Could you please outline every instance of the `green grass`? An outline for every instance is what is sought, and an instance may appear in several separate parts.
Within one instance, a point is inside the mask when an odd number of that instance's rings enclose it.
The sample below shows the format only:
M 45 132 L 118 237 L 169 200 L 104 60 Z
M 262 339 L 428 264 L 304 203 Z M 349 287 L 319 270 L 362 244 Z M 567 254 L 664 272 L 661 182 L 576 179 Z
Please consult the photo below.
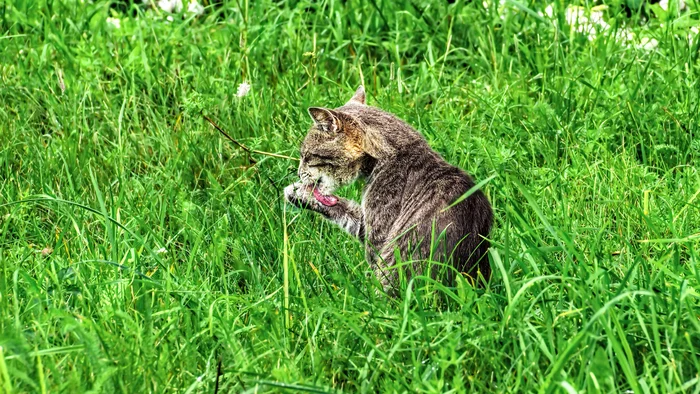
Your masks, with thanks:
M 611 3 L 605 15 L 613 31 L 627 29 L 660 43 L 652 52 L 601 34 L 591 41 L 565 25 L 565 4 L 555 3 L 555 23 L 538 15 L 547 4 L 509 2 L 507 6 L 419 1 L 226 2 L 199 18 L 175 16 L 170 22 L 163 13 L 111 14 L 107 3 L 10 0 L 0 5 L 0 278 L 0 392 L 214 392 L 218 381 L 219 392 L 605 392 L 665 393 L 700 392 L 700 127 L 700 39 L 688 40 L 688 30 L 700 20 L 695 2 L 684 15 L 662 15 L 643 24 Z M 247 154 L 223 138 L 199 115 L 200 110 L 252 149 L 293 156 L 310 123 L 306 107 L 341 105 L 361 82 L 367 87 L 369 102 L 397 114 L 418 128 L 440 154 L 482 180 L 495 176 L 484 188 L 496 211 L 490 258 L 494 273 L 488 287 L 445 289 L 421 278 L 403 286 L 401 298 L 392 301 L 375 293 L 360 244 L 317 216 L 285 207 L 280 190 L 295 179 L 296 162 L 277 158 Z M 236 98 L 237 85 L 246 80 L 253 86 L 249 96 Z M 105 21 L 108 16 L 121 17 L 121 29 L 111 28 Z M 341 193 L 359 199 L 359 184 Z

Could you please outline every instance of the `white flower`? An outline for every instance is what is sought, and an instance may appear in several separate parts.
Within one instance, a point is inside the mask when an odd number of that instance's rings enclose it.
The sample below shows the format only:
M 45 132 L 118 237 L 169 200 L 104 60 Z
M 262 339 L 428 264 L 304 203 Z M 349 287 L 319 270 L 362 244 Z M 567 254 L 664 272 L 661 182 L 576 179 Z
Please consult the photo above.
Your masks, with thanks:
M 688 35 L 689 44 L 692 45 L 695 40 L 697 39 L 700 34 L 700 29 L 697 27 L 693 27 L 690 29 L 690 33 Z
M 634 33 L 627 29 L 623 28 L 616 31 L 613 36 L 616 40 L 622 44 L 626 44 L 624 45 L 629 46 L 635 41 L 636 41 L 636 37 Z
M 577 25 L 580 19 L 585 19 L 587 23 L 587 19 L 585 16 L 585 10 L 583 7 L 575 6 L 568 6 L 565 11 L 565 19 L 569 25 Z
M 167 249 L 163 247 L 162 247 L 154 252 L 156 253 L 154 254 L 162 254 L 167 253 Z
M 116 18 L 108 17 L 106 20 L 107 24 L 112 26 L 113 28 L 118 29 L 121 27 L 120 24 L 120 19 Z
M 610 27 L 605 21 L 603 17 L 604 15 L 603 9 L 597 9 L 595 8 L 591 10 L 591 11 L 589 19 L 591 23 L 603 27 L 601 28 L 607 29 Z
M 200 15 L 204 13 L 204 7 L 196 0 L 191 0 L 188 4 L 188 12 L 196 15 Z
M 658 41 L 656 39 L 645 37 L 641 38 L 640 43 L 637 47 L 637 48 L 643 49 L 649 51 L 655 50 L 656 49 L 658 45 Z
M 249 92 L 251 88 L 250 84 L 246 82 L 243 82 L 238 86 L 236 96 L 240 98 L 246 96 Z
M 668 11 L 669 9 L 669 0 L 660 0 L 658 4 L 664 11 Z M 686 6 L 684 0 L 679 0 L 678 5 L 678 9 L 681 10 L 685 10 Z
M 571 27 L 572 31 L 576 31 L 588 35 L 589 40 L 593 40 L 598 33 L 602 33 L 610 28 L 609 24 L 603 18 L 605 6 L 597 6 L 592 8 L 588 14 L 584 7 L 576 6 L 568 6 L 565 13 L 565 18 L 567 22 Z
M 160 9 L 166 12 L 170 12 L 171 13 L 173 12 L 178 13 L 182 11 L 183 7 L 182 0 L 159 0 L 157 4 Z
M 550 18 L 553 18 L 554 16 L 553 4 L 549 4 L 545 9 L 544 11 L 546 15 Z
M 505 13 L 508 11 L 512 11 L 506 7 L 506 1 L 508 0 L 499 0 L 498 3 L 497 11 L 499 15 L 500 19 L 505 20 Z M 491 4 L 492 4 L 492 0 L 483 0 L 482 5 L 486 10 L 490 10 Z

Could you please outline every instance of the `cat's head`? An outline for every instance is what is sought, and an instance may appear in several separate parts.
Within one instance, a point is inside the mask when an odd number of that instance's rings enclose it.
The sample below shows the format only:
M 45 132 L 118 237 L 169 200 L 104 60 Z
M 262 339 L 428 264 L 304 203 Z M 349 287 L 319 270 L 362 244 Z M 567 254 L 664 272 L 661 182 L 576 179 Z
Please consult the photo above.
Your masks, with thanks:
M 352 182 L 359 176 L 365 157 L 365 134 L 358 120 L 344 112 L 324 108 L 312 107 L 307 110 L 315 122 L 302 142 L 300 151 L 301 159 L 298 172 L 302 182 L 307 185 L 315 185 L 323 195 L 329 195 L 338 187 Z M 352 98 L 346 105 L 365 105 L 365 92 L 361 86 Z

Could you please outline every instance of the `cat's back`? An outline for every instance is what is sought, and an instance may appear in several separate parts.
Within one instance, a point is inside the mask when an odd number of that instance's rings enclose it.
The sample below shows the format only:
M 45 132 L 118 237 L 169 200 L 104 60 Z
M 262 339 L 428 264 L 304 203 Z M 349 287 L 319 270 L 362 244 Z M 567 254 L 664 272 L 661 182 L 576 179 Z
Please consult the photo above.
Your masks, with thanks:
M 379 197 L 385 195 L 394 196 L 400 189 L 404 202 L 414 201 L 416 205 L 430 202 L 429 206 L 448 205 L 474 185 L 472 178 L 460 168 L 449 163 L 438 153 L 431 148 L 423 136 L 406 122 L 392 114 L 375 107 L 363 105 L 347 105 L 337 109 L 351 116 L 360 122 L 363 130 L 370 134 L 370 138 L 384 156 L 381 161 L 385 164 L 376 169 L 370 180 L 371 189 L 367 190 L 370 195 L 375 194 Z
M 379 160 L 384 164 L 375 169 L 368 183 L 364 201 L 370 209 L 386 210 L 388 206 L 393 207 L 387 212 L 381 212 L 381 217 L 391 217 L 404 216 L 398 222 L 409 222 L 437 215 L 440 211 L 449 206 L 475 185 L 470 175 L 458 167 L 447 162 L 441 155 L 431 148 L 423 136 L 407 123 L 390 113 L 375 107 L 364 105 L 346 105 L 337 109 L 355 118 L 376 145 L 379 153 L 386 156 Z M 487 199 L 481 191 L 477 191 L 468 198 L 451 208 L 449 214 L 451 222 L 464 222 L 465 231 L 477 231 L 482 234 L 490 230 L 492 212 Z M 386 204 L 389 200 L 393 201 L 392 205 Z

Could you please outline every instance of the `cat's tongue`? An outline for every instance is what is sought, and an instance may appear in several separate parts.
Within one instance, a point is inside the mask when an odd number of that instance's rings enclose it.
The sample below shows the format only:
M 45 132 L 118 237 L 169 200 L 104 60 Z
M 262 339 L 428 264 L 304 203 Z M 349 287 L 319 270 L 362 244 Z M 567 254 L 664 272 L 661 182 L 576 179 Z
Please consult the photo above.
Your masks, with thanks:
M 313 194 L 316 200 L 320 202 L 322 204 L 326 206 L 332 206 L 337 205 L 338 201 L 337 197 L 330 195 L 329 196 L 321 194 L 321 192 L 317 189 L 319 188 L 314 187 L 313 190 Z

